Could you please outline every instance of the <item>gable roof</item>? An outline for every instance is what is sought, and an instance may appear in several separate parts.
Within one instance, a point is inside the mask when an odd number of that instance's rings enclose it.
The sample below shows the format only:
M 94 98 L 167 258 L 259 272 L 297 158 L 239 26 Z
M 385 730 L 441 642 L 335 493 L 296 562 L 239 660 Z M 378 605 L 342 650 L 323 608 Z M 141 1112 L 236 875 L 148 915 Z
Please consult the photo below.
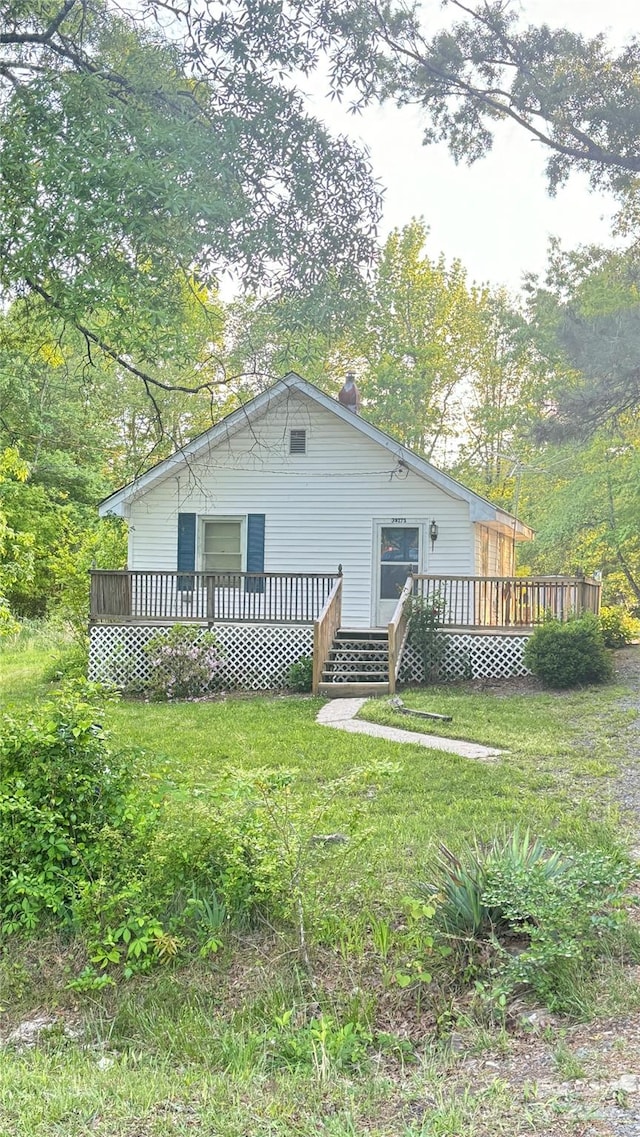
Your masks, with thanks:
M 100 517 L 113 512 L 140 496 L 180 467 L 203 452 L 210 450 L 269 409 L 291 391 L 298 391 L 363 435 L 382 446 L 414 473 L 436 485 L 454 499 L 466 501 L 469 505 L 471 521 L 496 523 L 510 530 L 511 534 L 525 539 L 533 537 L 533 531 L 510 514 L 491 503 L 400 443 L 385 432 L 343 406 L 316 386 L 293 372 L 289 372 L 286 376 L 238 408 L 192 440 L 178 451 L 107 497 L 99 505 Z

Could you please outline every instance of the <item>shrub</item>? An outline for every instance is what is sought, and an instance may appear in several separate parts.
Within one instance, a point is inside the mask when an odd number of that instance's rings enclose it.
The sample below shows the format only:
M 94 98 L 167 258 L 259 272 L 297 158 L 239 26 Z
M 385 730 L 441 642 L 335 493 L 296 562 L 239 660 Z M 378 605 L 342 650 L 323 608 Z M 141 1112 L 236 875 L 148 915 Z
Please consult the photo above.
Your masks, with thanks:
M 476 967 L 489 966 L 494 986 L 505 993 L 524 982 L 554 1009 L 571 1009 L 571 976 L 591 970 L 599 957 L 607 954 L 613 938 L 628 930 L 631 943 L 632 930 L 624 909 L 633 872 L 627 863 L 599 852 L 554 852 L 525 832 L 517 830 L 484 846 L 467 846 L 457 857 L 444 847 L 431 884 L 422 890 L 439 901 L 436 918 L 443 931 L 454 939 L 467 967 L 473 958 Z
M 591 614 L 584 614 L 565 623 L 550 619 L 537 628 L 525 645 L 524 656 L 525 665 L 546 685 L 553 688 L 565 688 L 585 683 L 602 683 L 612 676 L 612 663 L 606 649 L 597 617 Z
M 74 643 L 66 644 L 63 648 L 58 650 L 45 672 L 45 678 L 49 681 L 59 682 L 68 680 L 85 678 L 88 670 L 88 643 L 82 643 L 77 638 Z
M 505 915 L 499 904 L 488 903 L 486 894 L 488 882 L 496 873 L 522 877 L 529 880 L 534 876 L 548 880 L 562 871 L 564 862 L 558 853 L 552 853 L 538 840 L 532 840 L 528 831 L 521 833 L 517 827 L 512 834 L 496 839 L 487 845 L 468 845 L 458 857 L 443 845 L 440 849 L 440 857 L 435 867 L 436 883 L 433 887 L 441 897 L 439 917 L 446 931 L 457 936 L 479 936 L 499 926 L 505 921 Z
M 0 642 L 4 639 L 8 639 L 17 635 L 20 629 L 20 624 L 12 614 L 9 604 L 5 597 L 0 595 Z
M 152 698 L 169 700 L 200 697 L 211 691 L 221 667 L 221 652 L 215 636 L 212 632 L 203 632 L 200 628 L 176 624 L 166 633 L 158 632 L 149 640 L 144 649 L 151 666 L 151 675 L 144 688 Z
M 425 683 L 438 677 L 446 646 L 445 641 L 439 630 L 444 610 L 444 602 L 438 594 L 427 597 L 419 596 L 410 596 L 407 602 L 409 610 L 408 641 L 416 650 L 422 663 Z
M 599 620 L 604 642 L 606 647 L 614 649 L 623 647 L 631 643 L 638 634 L 640 625 L 622 605 L 601 607 Z
M 79 684 L 43 706 L 41 712 L 26 723 L 4 715 L 0 723 L 0 926 L 4 932 L 34 929 L 47 914 L 64 922 L 72 919 L 72 907 L 83 884 L 102 875 L 113 878 L 136 862 L 153 818 L 136 804 L 132 792 L 136 771 L 132 755 L 111 752 L 102 728 L 96 721 L 96 691 L 89 684 Z
M 287 687 L 295 692 L 302 693 L 307 693 L 312 690 L 313 674 L 313 658 L 305 656 L 301 658 L 289 667 L 287 675 Z

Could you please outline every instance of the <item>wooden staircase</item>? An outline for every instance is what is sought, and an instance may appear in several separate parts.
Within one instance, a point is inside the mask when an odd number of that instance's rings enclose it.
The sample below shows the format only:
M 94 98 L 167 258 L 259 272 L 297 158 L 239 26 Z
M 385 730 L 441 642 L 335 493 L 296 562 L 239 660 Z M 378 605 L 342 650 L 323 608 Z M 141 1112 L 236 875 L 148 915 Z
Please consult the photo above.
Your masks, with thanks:
M 340 628 L 336 632 L 327 658 L 324 662 L 318 693 L 331 698 L 363 697 L 389 693 L 389 644 L 387 629 L 354 629 Z

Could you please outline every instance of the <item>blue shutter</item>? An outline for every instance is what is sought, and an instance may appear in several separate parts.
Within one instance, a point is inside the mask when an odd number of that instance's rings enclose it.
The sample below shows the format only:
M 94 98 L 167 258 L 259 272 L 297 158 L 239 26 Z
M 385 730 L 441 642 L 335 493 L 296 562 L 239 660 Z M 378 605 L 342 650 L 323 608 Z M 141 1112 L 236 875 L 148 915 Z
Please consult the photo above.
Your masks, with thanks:
M 249 514 L 247 518 L 247 558 L 246 569 L 247 573 L 255 573 L 260 574 L 264 572 L 265 514 Z M 245 577 L 245 591 L 263 593 L 265 588 L 265 576 Z
M 193 572 L 195 568 L 196 522 L 196 513 L 178 513 L 177 572 Z M 191 591 L 194 587 L 194 576 L 179 576 L 177 586 L 179 591 Z

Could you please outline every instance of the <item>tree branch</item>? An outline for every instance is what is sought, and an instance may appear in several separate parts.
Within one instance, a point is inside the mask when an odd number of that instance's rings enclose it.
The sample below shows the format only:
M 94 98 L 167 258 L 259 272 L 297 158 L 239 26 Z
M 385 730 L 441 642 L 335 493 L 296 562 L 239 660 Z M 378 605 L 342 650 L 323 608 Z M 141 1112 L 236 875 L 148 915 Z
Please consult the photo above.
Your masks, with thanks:
M 139 368 L 127 360 L 125 356 L 120 353 L 85 325 L 69 314 L 63 308 L 48 291 L 31 279 L 25 280 L 29 288 L 43 299 L 47 305 L 53 309 L 79 331 L 86 340 L 90 341 L 106 355 L 133 376 L 142 381 L 147 391 L 152 388 L 168 391 L 175 391 L 191 394 L 195 394 L 211 388 L 211 382 L 206 382 L 192 386 L 165 383 Z
M 17 33 L 13 32 L 0 34 L 0 45 L 6 44 L 19 45 L 33 44 L 48 45 L 66 17 L 79 0 L 65 0 L 63 6 L 44 32 L 40 33 L 33 32 Z
M 444 87 L 444 96 L 458 95 L 484 107 L 502 117 L 508 117 L 541 143 L 565 157 L 625 170 L 631 173 L 640 173 L 640 157 L 628 156 L 607 149 L 570 122 L 557 123 L 539 101 L 539 109 L 531 112 L 553 129 L 563 129 L 581 144 L 582 148 L 564 143 L 551 134 L 536 127 L 529 117 L 517 108 L 513 95 L 507 91 L 501 91 L 499 99 L 494 88 L 483 88 L 457 74 L 435 65 L 424 48 L 420 50 L 415 40 L 405 44 L 393 36 L 378 6 L 374 5 L 380 28 L 380 38 L 395 55 L 411 62 Z M 451 1 L 478 22 L 483 23 L 492 34 L 498 37 L 513 58 L 510 64 L 527 75 L 534 86 L 545 91 L 510 43 L 492 23 L 457 0 Z M 408 100 L 424 106 L 426 101 L 416 96 L 415 100 Z

